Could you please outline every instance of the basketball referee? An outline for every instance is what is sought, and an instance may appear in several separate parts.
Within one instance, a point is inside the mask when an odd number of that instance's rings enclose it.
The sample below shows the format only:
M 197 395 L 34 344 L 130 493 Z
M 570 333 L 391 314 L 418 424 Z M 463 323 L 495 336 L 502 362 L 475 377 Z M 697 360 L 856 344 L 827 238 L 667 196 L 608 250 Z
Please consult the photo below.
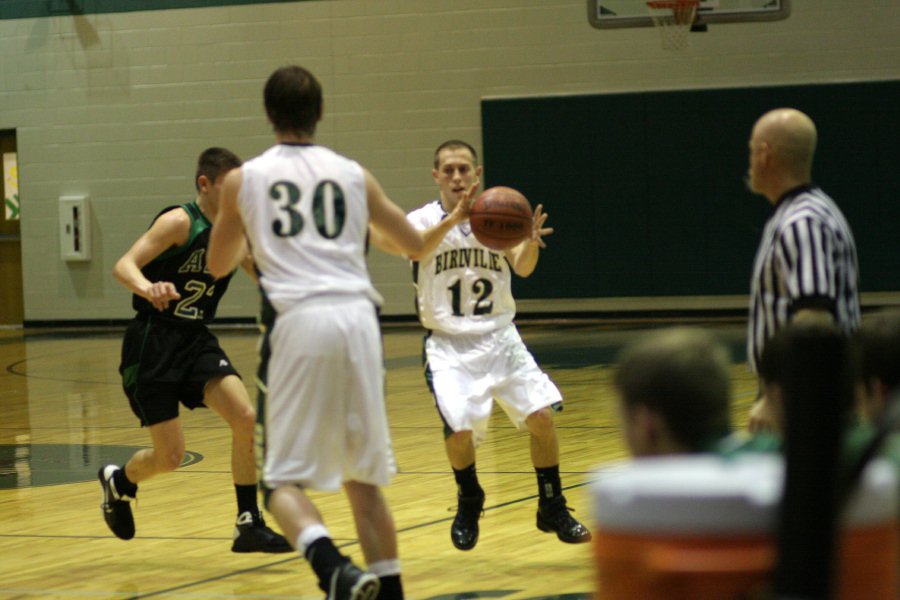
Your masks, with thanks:
M 749 143 L 750 161 L 748 183 L 751 190 L 766 197 L 775 208 L 764 229 L 753 267 L 748 328 L 747 353 L 751 368 L 755 373 L 766 341 L 778 330 L 792 321 L 810 319 L 832 320 L 847 334 L 857 329 L 860 321 L 857 254 L 851 229 L 836 203 L 811 181 L 811 170 L 817 139 L 815 124 L 807 115 L 795 109 L 783 108 L 765 113 L 754 125 Z M 749 428 L 753 432 L 776 429 L 770 405 L 761 390 L 760 394 L 750 413 Z

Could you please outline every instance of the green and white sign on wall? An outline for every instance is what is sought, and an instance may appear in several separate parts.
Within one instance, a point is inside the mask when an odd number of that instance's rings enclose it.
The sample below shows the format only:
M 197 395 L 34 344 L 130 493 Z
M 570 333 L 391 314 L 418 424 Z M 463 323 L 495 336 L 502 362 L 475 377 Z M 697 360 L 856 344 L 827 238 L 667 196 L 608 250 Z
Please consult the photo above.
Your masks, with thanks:
M 4 207 L 6 220 L 19 220 L 20 216 L 20 203 L 18 182 L 17 161 L 17 153 L 2 153 L 3 168 L 4 196 Z

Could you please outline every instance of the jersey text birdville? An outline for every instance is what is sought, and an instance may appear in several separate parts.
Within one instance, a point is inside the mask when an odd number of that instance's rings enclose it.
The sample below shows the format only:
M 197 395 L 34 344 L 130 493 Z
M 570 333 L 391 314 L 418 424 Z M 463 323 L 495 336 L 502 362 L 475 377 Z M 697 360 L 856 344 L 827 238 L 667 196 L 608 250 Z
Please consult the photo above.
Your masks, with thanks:
M 492 252 L 488 252 L 481 248 L 460 248 L 448 250 L 440 254 L 435 257 L 435 276 L 445 270 L 455 268 L 465 268 L 469 267 L 478 268 L 484 268 L 499 272 L 501 271 L 501 259 L 500 255 Z

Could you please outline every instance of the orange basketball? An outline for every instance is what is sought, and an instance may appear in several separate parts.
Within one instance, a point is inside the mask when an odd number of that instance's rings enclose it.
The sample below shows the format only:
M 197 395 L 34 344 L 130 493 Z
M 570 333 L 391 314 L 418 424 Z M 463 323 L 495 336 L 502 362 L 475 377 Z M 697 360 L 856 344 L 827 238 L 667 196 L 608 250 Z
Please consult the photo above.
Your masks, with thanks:
M 508 187 L 498 186 L 487 189 L 477 197 L 471 208 L 470 217 L 471 228 L 475 236 L 484 246 L 496 250 L 504 250 L 514 246 L 530 236 L 532 228 L 532 210 L 529 202 L 519 191 Z

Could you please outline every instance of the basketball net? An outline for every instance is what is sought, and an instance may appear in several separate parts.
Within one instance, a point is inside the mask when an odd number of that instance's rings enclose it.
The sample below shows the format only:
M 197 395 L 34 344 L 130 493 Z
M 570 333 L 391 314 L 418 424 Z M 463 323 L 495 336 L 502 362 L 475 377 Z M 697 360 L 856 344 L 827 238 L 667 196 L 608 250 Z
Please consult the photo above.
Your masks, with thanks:
M 692 26 L 700 0 L 652 0 L 646 2 L 650 15 L 661 36 L 662 48 L 666 50 L 685 50 L 688 46 L 688 35 Z

